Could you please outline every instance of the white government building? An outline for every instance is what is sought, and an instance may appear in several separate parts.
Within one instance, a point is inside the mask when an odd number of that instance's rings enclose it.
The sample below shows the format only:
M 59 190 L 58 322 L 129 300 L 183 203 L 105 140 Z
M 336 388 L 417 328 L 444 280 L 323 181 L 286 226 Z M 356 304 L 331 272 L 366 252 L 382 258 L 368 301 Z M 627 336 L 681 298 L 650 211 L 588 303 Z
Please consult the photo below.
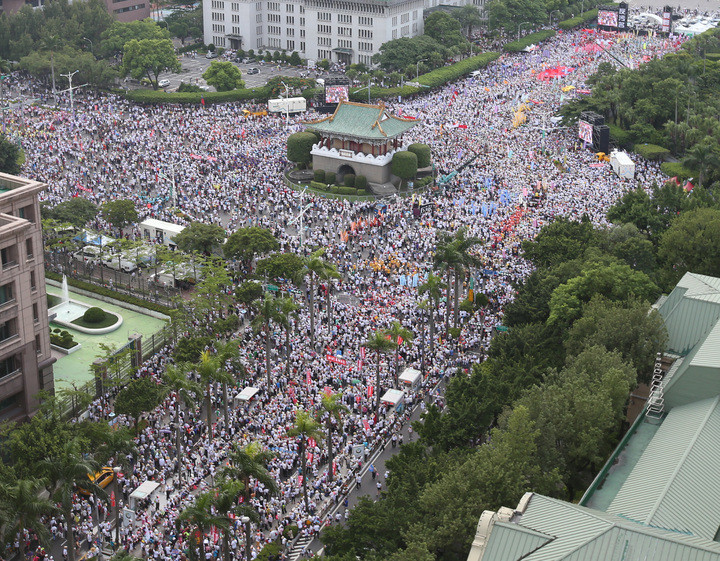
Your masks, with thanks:
M 482 12 L 486 0 L 297 0 L 293 1 L 251 0 L 204 0 L 203 5 L 204 31 L 204 43 L 230 49 L 297 52 L 304 58 L 311 60 L 326 59 L 333 62 L 371 64 L 372 55 L 378 52 L 382 44 L 393 39 L 423 34 L 423 10 L 441 5 L 461 6 L 474 3 Z

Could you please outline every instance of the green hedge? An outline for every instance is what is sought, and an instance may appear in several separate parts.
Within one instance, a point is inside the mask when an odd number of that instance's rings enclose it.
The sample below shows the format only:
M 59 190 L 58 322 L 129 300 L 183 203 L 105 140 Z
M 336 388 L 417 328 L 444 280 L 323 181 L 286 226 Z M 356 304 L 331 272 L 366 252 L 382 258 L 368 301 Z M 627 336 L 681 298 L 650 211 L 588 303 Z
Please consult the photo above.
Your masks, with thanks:
M 679 181 L 683 182 L 697 175 L 691 170 L 685 167 L 681 163 L 675 162 L 666 162 L 661 164 L 661 171 L 670 177 L 677 177 Z
M 707 60 L 718 61 L 720 61 L 720 53 L 706 53 L 705 57 L 706 55 Z
M 336 173 L 334 172 L 326 172 L 325 180 L 328 185 L 334 184 L 336 180 Z
M 357 195 L 358 189 L 353 187 L 347 186 L 338 186 L 337 194 L 346 195 Z
M 136 90 L 130 90 L 126 92 L 120 92 L 127 100 L 139 103 L 147 103 L 152 104 L 159 103 L 201 104 L 201 98 L 204 98 L 206 104 L 209 104 L 251 100 L 263 102 L 268 100 L 271 94 L 270 89 L 264 86 L 252 89 L 239 89 L 226 92 L 167 92 L 144 89 Z
M 493 52 L 487 52 L 467 58 L 449 66 L 436 69 L 420 76 L 417 82 L 427 87 L 404 86 L 400 87 L 384 88 L 375 86 L 370 88 L 370 97 L 376 99 L 395 98 L 400 95 L 404 97 L 420 93 L 430 88 L 442 86 L 474 71 L 485 67 L 491 62 L 500 57 L 501 53 Z M 363 87 L 362 91 L 357 91 L 361 88 L 355 88 L 350 94 L 351 101 L 367 102 L 367 90 Z
M 161 313 L 170 316 L 172 309 L 159 303 L 150 302 L 134 296 L 124 294 L 108 288 L 72 278 L 68 278 L 67 281 L 70 286 L 91 292 L 103 296 L 109 297 L 119 301 L 134 305 Z M 45 271 L 45 277 L 60 282 L 62 281 L 62 275 L 49 271 Z
M 343 181 L 344 186 L 349 187 L 354 187 L 355 183 L 356 176 L 353 174 L 348 173 L 344 176 Z
M 528 35 L 517 41 L 515 41 L 505 44 L 503 48 L 506 52 L 519 52 L 533 44 L 537 44 L 552 37 L 557 33 L 553 30 L 543 30 Z
M 177 53 L 184 53 L 196 50 L 206 52 L 208 47 L 202 42 L 190 44 L 184 46 L 177 49 L 176 50 Z
M 648 160 L 664 160 L 670 153 L 669 149 L 653 144 L 635 144 L 633 150 L 642 157 Z
M 319 181 L 311 181 L 310 183 L 310 187 L 315 189 L 324 190 L 327 188 L 327 184 Z
M 597 18 L 598 10 L 594 9 L 583 13 L 576 17 L 559 22 L 558 27 L 563 30 L 570 30 L 581 25 L 591 22 Z
M 359 190 L 363 190 L 367 188 L 367 180 L 366 176 L 362 175 L 357 175 L 355 179 L 355 185 Z
M 325 180 L 325 170 L 319 169 L 318 170 L 314 170 L 314 180 L 317 182 L 324 182 Z

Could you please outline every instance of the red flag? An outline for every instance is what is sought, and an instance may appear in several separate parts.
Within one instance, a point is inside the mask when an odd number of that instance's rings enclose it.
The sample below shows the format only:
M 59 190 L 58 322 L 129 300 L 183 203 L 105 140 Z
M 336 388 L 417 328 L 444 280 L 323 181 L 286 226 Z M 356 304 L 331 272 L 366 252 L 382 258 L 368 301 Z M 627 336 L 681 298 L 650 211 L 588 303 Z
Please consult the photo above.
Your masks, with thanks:
M 374 390 L 373 386 L 368 386 L 367 392 L 368 396 L 368 398 L 372 397 Z
M 204 96 L 201 96 L 200 104 L 201 103 L 204 107 L 205 105 L 205 103 Z
M 309 439 L 308 437 L 308 445 L 313 448 L 317 446 L 317 443 L 314 438 L 310 437 Z
M 369 431 L 370 430 L 370 426 L 368 421 L 367 420 L 363 420 L 363 423 L 365 430 Z
M 308 453 L 307 455 L 307 459 L 308 463 L 312 463 L 313 457 L 313 453 Z
M 332 471 L 333 475 L 336 475 L 337 471 L 337 465 L 335 461 L 333 461 L 332 464 Z
M 111 506 L 114 508 L 116 505 L 115 494 L 113 490 L 111 493 L 110 500 Z
M 303 481 L 303 477 L 304 476 L 300 475 L 298 477 L 298 484 L 301 485 L 302 485 Z
M 397 343 L 399 345 L 401 345 L 403 341 L 402 337 L 398 336 Z
M 306 372 L 306 381 L 307 385 L 310 385 L 311 383 L 311 373 L 309 369 Z

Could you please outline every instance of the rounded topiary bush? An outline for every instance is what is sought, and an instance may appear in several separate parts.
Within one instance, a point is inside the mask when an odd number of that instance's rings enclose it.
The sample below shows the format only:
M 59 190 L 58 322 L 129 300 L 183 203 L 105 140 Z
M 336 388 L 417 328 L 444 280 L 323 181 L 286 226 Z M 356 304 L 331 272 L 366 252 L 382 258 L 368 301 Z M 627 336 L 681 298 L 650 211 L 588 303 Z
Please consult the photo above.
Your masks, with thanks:
M 367 187 L 367 180 L 366 176 L 361 175 L 357 175 L 355 181 L 355 186 L 359 189 L 366 189 Z
M 336 177 L 336 173 L 334 172 L 326 172 L 325 179 L 325 183 L 329 185 L 335 183 Z
M 98 307 L 91 307 L 85 312 L 83 316 L 83 320 L 88 323 L 100 323 L 104 321 L 106 316 L 106 312 L 102 309 Z
M 415 143 L 408 146 L 407 151 L 411 152 L 416 154 L 418 160 L 417 165 L 418 168 L 425 168 L 431 166 L 431 150 L 429 145 L 421 143 Z
M 325 170 L 319 169 L 318 170 L 314 170 L 314 181 L 324 183 L 325 181 Z
M 356 178 L 357 177 L 353 174 L 347 173 L 344 177 L 343 182 L 346 187 L 354 187 Z

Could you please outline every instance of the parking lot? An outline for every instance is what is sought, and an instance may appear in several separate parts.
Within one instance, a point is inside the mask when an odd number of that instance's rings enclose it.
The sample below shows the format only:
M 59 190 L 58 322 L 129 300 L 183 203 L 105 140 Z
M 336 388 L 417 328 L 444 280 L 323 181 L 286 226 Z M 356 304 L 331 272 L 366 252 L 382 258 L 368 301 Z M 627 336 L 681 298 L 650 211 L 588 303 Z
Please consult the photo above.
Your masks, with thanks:
M 233 63 L 242 71 L 242 78 L 245 82 L 246 88 L 254 88 L 264 86 L 268 80 L 276 76 L 291 76 L 295 77 L 306 76 L 315 77 L 314 73 L 310 73 L 305 69 L 286 66 L 279 66 L 257 61 L 258 62 L 246 64 L 240 63 Z M 194 58 L 184 56 L 180 58 L 182 69 L 180 73 L 160 73 L 159 80 L 166 79 L 171 83 L 165 91 L 174 91 L 179 87 L 181 82 L 190 83 L 194 85 L 203 86 L 207 85 L 202 76 L 213 60 L 224 60 L 222 59 L 208 59 L 199 54 Z M 258 74 L 248 75 L 247 70 L 253 67 L 260 69 Z M 212 92 L 215 88 L 210 88 Z

